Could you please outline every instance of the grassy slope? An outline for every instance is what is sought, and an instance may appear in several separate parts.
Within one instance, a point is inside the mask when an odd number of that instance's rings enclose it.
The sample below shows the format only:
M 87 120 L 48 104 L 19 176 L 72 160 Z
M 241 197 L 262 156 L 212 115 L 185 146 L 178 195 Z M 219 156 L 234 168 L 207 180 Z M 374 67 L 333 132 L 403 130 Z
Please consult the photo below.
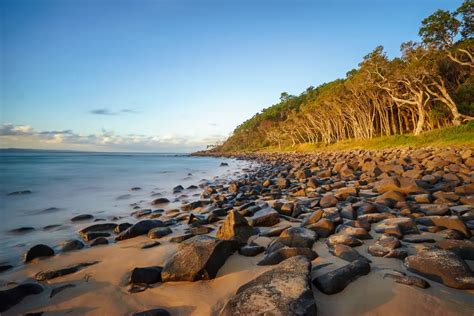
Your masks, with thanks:
M 348 140 L 329 145 L 317 144 L 301 144 L 294 147 L 288 147 L 280 149 L 277 147 L 270 147 L 262 149 L 259 151 L 272 152 L 291 152 L 334 151 L 339 150 L 362 149 L 376 150 L 377 149 L 404 147 L 425 147 L 430 146 L 434 147 L 455 146 L 463 146 L 474 147 L 474 121 L 465 125 L 454 127 L 449 127 L 426 132 L 419 136 L 407 135 L 399 135 L 375 138 L 365 141 Z

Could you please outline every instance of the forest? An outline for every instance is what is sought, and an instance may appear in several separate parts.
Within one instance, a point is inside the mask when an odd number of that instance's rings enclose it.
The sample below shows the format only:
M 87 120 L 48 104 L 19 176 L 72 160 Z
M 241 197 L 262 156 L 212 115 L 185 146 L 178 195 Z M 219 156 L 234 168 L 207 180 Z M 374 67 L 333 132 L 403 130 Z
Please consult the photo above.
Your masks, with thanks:
M 378 136 L 402 135 L 407 134 L 418 135 L 426 131 L 448 126 L 464 124 L 474 119 L 474 59 L 474 40 L 473 36 L 474 20 L 474 0 L 466 0 L 455 12 L 439 10 L 423 20 L 419 32 L 420 42 L 409 41 L 401 44 L 401 57 L 389 59 L 382 46 L 377 47 L 363 58 L 356 69 L 348 71 L 345 78 L 322 84 L 317 87 L 310 86 L 299 95 L 291 95 L 285 92 L 281 93 L 280 102 L 264 109 L 237 127 L 225 142 L 209 147 L 213 150 L 225 152 L 233 151 L 252 150 L 272 146 L 281 147 L 309 143 L 330 144 L 349 139 L 360 140 L 368 140 Z

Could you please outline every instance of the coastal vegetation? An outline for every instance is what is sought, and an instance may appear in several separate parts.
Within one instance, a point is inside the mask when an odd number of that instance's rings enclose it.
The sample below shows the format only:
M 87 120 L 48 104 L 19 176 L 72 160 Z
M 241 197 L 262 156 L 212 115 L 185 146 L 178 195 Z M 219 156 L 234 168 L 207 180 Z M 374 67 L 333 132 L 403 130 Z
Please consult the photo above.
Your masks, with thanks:
M 474 20 L 474 0 L 467 0 L 454 12 L 439 10 L 423 20 L 419 30 L 420 42 L 411 41 L 401 44 L 401 56 L 391 59 L 387 55 L 383 47 L 379 46 L 365 56 L 356 69 L 348 71 L 345 78 L 322 84 L 317 87 L 310 86 L 299 95 L 291 95 L 285 92 L 281 93 L 280 102 L 264 109 L 237 127 L 229 138 L 221 144 L 211 146 L 211 151 L 222 152 L 274 149 L 281 150 L 288 149 L 315 148 L 341 142 L 369 142 L 374 139 L 384 139 L 413 141 L 422 140 L 419 135 L 437 129 L 466 124 L 472 120 L 474 115 L 474 40 L 473 36 Z M 472 124 L 462 130 L 465 138 L 472 138 Z

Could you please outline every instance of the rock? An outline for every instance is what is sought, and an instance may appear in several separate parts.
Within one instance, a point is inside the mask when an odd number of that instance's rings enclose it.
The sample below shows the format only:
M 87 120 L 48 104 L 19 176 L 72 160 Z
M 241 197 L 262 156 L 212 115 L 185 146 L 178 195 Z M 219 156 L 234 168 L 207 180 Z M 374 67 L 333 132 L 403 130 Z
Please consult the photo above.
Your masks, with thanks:
M 157 309 L 153 309 L 141 312 L 134 313 L 132 316 L 171 316 L 171 315 L 167 310 L 159 308 L 155 308 Z
M 351 235 L 343 234 L 335 234 L 330 236 L 329 236 L 327 240 L 326 241 L 327 245 L 330 247 L 340 244 L 345 245 L 352 247 L 354 247 L 362 245 L 362 241 L 358 239 Z
M 276 185 L 281 189 L 285 189 L 289 187 L 291 183 L 288 179 L 281 177 L 276 180 Z
M 9 231 L 10 233 L 19 234 L 28 233 L 33 231 L 36 229 L 33 227 L 18 227 L 20 228 L 13 229 Z
M 0 272 L 3 272 L 8 270 L 14 267 L 13 266 L 13 265 L 3 263 L 1 264 L 0 265 Z
M 443 240 L 436 242 L 435 246 L 441 249 L 447 250 L 451 251 L 455 253 L 463 259 L 468 260 L 474 260 L 474 242 L 467 240 Z
M 201 226 L 199 227 L 195 227 L 191 228 L 190 233 L 192 233 L 194 235 L 201 235 L 210 233 L 213 229 L 213 228 L 205 226 Z
M 147 249 L 155 247 L 160 245 L 161 243 L 157 241 L 153 242 L 145 243 L 146 244 L 142 245 L 141 249 Z
M 309 229 L 313 231 L 319 236 L 323 238 L 325 238 L 334 233 L 335 227 L 334 223 L 330 220 L 325 218 L 322 218 L 317 222 L 306 227 Z
M 173 193 L 179 193 L 183 191 L 184 189 L 184 187 L 180 185 L 179 185 L 177 186 L 176 186 L 172 189 Z
M 444 239 L 450 239 L 461 240 L 465 238 L 465 236 L 460 232 L 456 230 L 450 229 L 444 229 L 437 233 L 437 234 L 443 238 Z M 434 226 L 437 228 L 438 228 L 438 226 Z
M 131 213 L 131 215 L 137 218 L 140 218 L 151 214 L 152 212 L 152 210 L 150 209 L 142 209 Z
M 83 235 L 83 239 L 86 241 L 90 241 L 94 240 L 98 238 L 110 237 L 111 236 L 110 233 L 106 232 L 90 232 Z
M 149 238 L 152 239 L 158 239 L 163 237 L 172 233 L 172 232 L 171 228 L 167 227 L 156 227 L 149 230 L 148 235 Z
M 341 244 L 337 244 L 330 248 L 329 249 L 330 253 L 337 257 L 349 262 L 352 262 L 358 260 L 369 260 L 363 256 L 358 252 L 354 249 L 349 246 Z
M 138 222 L 124 231 L 115 238 L 116 241 L 119 241 L 127 239 L 136 237 L 142 235 L 148 234 L 149 231 L 154 228 L 159 227 L 163 227 L 166 225 L 160 220 L 143 220 Z
M 182 243 L 182 242 L 191 238 L 195 236 L 194 234 L 190 233 L 184 233 L 186 234 L 182 234 L 171 238 L 168 240 L 173 243 Z
M 192 281 L 212 279 L 216 276 L 217 272 L 227 259 L 237 248 L 237 242 L 229 240 L 221 240 L 205 235 L 200 235 L 192 238 L 181 243 L 178 250 L 166 263 L 162 271 L 162 278 L 163 282 L 174 281 Z
M 279 263 L 289 258 L 297 256 L 305 256 L 309 261 L 313 260 L 319 256 L 312 250 L 308 248 L 295 248 L 283 247 L 272 252 L 266 255 L 262 260 L 257 263 L 257 265 L 274 265 Z
M 405 259 L 405 265 L 409 271 L 419 274 L 434 281 L 443 283 L 446 286 L 458 289 L 474 289 L 474 276 L 468 265 L 456 254 L 453 252 L 445 250 L 426 250 L 410 256 Z
M 384 278 L 389 277 L 393 279 L 398 283 L 407 285 L 414 286 L 425 289 L 425 288 L 429 288 L 430 286 L 428 282 L 418 277 L 414 276 L 397 275 L 388 273 L 384 275 Z
M 239 184 L 235 182 L 229 184 L 228 190 L 230 193 L 234 193 L 238 192 L 239 188 Z
M 0 312 L 4 312 L 6 311 L 15 305 L 21 302 L 26 296 L 39 294 L 39 293 L 43 292 L 42 286 L 36 283 L 25 283 L 16 286 L 13 288 L 1 291 L 0 292 Z
M 265 247 L 257 245 L 245 245 L 247 246 L 240 247 L 238 251 L 239 254 L 245 256 L 249 257 L 253 257 L 261 253 L 265 250 Z
M 82 249 L 84 247 L 84 243 L 81 241 L 76 239 L 72 239 L 64 242 L 60 244 L 60 249 L 62 252 L 66 252 L 76 250 Z
M 340 176 L 343 178 L 350 178 L 354 177 L 354 173 L 352 169 L 346 164 L 345 163 L 339 171 Z
M 316 223 L 317 222 L 321 219 L 324 213 L 324 211 L 322 210 L 319 210 L 315 211 L 310 215 L 303 220 L 302 226 L 305 226 Z
M 379 233 L 383 233 L 387 234 L 392 235 L 393 232 L 398 230 L 402 234 L 418 234 L 419 232 L 415 221 L 408 217 L 399 217 L 397 218 L 389 218 L 384 220 L 377 224 L 375 228 L 375 232 Z
M 326 194 L 328 195 L 323 196 L 320 201 L 319 203 L 321 207 L 322 208 L 326 208 L 336 206 L 338 202 L 337 198 L 332 194 Z
M 308 259 L 300 256 L 287 259 L 274 268 L 262 274 L 255 279 L 241 286 L 237 291 L 235 295 L 231 297 L 222 310 L 219 315 L 224 316 L 270 315 L 316 315 L 316 306 L 315 302 L 309 281 L 310 263 Z
M 283 231 L 280 235 L 276 240 L 276 242 L 279 242 L 286 246 L 290 247 L 301 248 L 311 248 L 313 244 L 316 240 L 317 236 L 314 232 L 310 230 L 305 228 L 292 227 Z
M 103 223 L 99 224 L 95 224 L 87 227 L 79 231 L 79 235 L 84 236 L 88 233 L 91 232 L 100 232 L 114 230 L 118 225 L 115 223 Z
M 322 292 L 328 295 L 335 294 L 342 291 L 346 286 L 356 279 L 361 276 L 366 275 L 370 272 L 370 264 L 365 260 L 356 260 L 342 267 L 316 277 L 313 281 L 313 284 Z
M 401 245 L 400 240 L 399 242 L 398 238 L 392 236 L 382 235 L 376 243 L 384 247 L 392 250 L 400 247 Z
M 440 215 L 441 216 L 446 214 L 449 212 L 449 208 L 447 205 L 437 204 L 420 204 L 419 206 L 419 210 L 423 213 L 428 216 L 436 215 Z
M 273 237 L 278 236 L 285 230 L 291 227 L 290 225 L 285 225 L 285 226 L 273 228 L 259 234 L 260 236 L 269 237 Z
M 421 224 L 429 226 L 432 225 L 456 230 L 463 234 L 467 238 L 471 237 L 471 232 L 463 221 L 457 216 L 427 216 L 425 217 L 417 218 L 416 221 Z
M 403 239 L 404 242 L 413 243 L 434 243 L 435 241 L 434 239 L 430 237 L 422 236 L 414 235 L 416 236 L 405 236 Z
M 384 193 L 390 191 L 396 191 L 401 193 L 408 194 L 425 193 L 425 190 L 421 187 L 418 184 L 415 179 L 404 177 L 395 176 L 391 177 L 385 178 L 378 182 L 374 184 L 374 188 L 380 193 Z
M 109 243 L 107 239 L 104 237 L 100 237 L 95 239 L 90 243 L 91 248 L 92 247 L 100 245 L 107 245 Z
M 390 251 L 390 249 L 384 247 L 378 244 L 373 244 L 368 247 L 368 253 L 376 257 L 383 257 L 389 253 Z
M 216 234 L 217 238 L 228 240 L 236 240 L 240 244 L 245 244 L 250 236 L 255 235 L 254 228 L 250 226 L 245 218 L 236 211 L 231 210 L 222 224 L 219 228 Z
M 56 270 L 43 271 L 39 272 L 35 275 L 35 279 L 38 281 L 45 281 L 49 280 L 69 274 L 75 273 L 76 272 L 86 267 L 99 263 L 99 261 L 91 261 L 93 262 L 89 262 L 81 263 L 64 268 L 63 268 Z
M 153 200 L 151 203 L 153 205 L 157 205 L 166 204 L 170 202 L 169 199 L 165 198 L 161 197 L 163 198 L 158 198 Z
M 156 266 L 151 267 L 135 268 L 134 268 L 131 274 L 130 278 L 130 282 L 134 284 L 153 284 L 159 282 L 161 282 L 161 275 L 162 267 Z
M 6 195 L 9 196 L 21 195 L 30 194 L 33 192 L 29 190 L 23 190 L 21 191 L 16 191 L 7 193 Z
M 279 217 L 279 213 L 273 209 L 269 208 L 268 208 L 257 211 L 257 212 L 251 217 L 249 222 L 251 226 L 272 226 L 279 223 L 280 219 Z
M 220 165 L 221 167 L 225 166 L 229 166 L 228 163 L 224 162 L 221 162 Z
M 119 224 L 115 227 L 114 231 L 116 234 L 120 234 L 121 233 L 133 225 L 129 223 L 121 223 Z
M 397 191 L 392 191 L 392 190 L 384 193 L 376 198 L 375 202 L 378 203 L 384 204 L 390 207 L 393 207 L 399 202 L 405 201 L 405 195 Z
M 405 250 L 401 249 L 392 249 L 394 250 L 390 250 L 390 252 L 383 257 L 386 258 L 394 258 L 402 260 L 406 258 L 408 255 L 408 254 Z
M 82 221 L 90 220 L 94 218 L 94 216 L 90 214 L 80 214 L 82 215 L 78 215 L 72 218 L 71 217 L 71 222 L 75 222 Z
M 24 257 L 24 262 L 27 263 L 31 261 L 36 258 L 43 257 L 47 257 L 54 256 L 55 252 L 52 248 L 46 245 L 42 244 L 38 244 L 29 249 L 26 253 Z
M 351 196 L 357 196 L 357 189 L 354 187 L 344 187 L 337 190 L 334 195 L 337 199 L 344 200 Z
M 372 236 L 368 233 L 366 229 L 359 227 L 353 227 L 344 225 L 340 225 L 338 229 L 338 233 L 341 234 L 345 234 L 350 235 L 358 239 L 364 240 L 368 239 L 372 239 Z

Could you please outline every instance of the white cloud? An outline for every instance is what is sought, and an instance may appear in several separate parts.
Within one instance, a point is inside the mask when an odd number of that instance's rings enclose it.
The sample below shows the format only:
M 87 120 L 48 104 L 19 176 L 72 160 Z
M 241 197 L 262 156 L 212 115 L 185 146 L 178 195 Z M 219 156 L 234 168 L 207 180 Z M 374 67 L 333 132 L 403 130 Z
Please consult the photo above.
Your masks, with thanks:
M 95 134 L 82 134 L 76 133 L 71 130 L 64 130 L 38 131 L 28 125 L 16 125 L 7 123 L 0 126 L 0 147 L 42 148 L 110 151 L 177 151 L 182 152 L 202 149 L 206 146 L 224 138 L 222 135 L 212 135 L 206 138 L 198 139 L 189 136 L 172 134 L 148 136 L 135 134 L 119 135 L 112 131 L 104 130 Z

